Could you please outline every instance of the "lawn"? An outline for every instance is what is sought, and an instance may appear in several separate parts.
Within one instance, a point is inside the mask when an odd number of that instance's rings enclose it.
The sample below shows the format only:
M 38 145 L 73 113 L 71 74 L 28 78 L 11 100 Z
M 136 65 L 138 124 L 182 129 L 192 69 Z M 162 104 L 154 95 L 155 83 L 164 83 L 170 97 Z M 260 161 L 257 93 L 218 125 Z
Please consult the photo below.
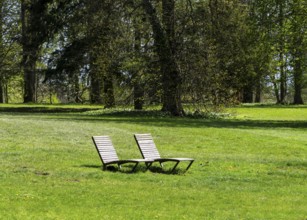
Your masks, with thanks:
M 307 106 L 292 107 L 264 106 L 243 106 L 226 110 L 233 116 L 223 119 L 208 119 L 174 118 L 156 114 L 126 112 L 117 114 L 98 110 L 98 106 L 79 106 L 61 105 L 57 106 L 39 105 L 0 105 L 0 219 L 224 219 L 282 219 L 307 220 Z M 196 159 L 189 171 L 184 173 L 185 163 L 181 163 L 177 174 L 168 174 L 157 169 L 145 172 L 144 165 L 140 166 L 136 173 L 128 173 L 130 167 L 123 168 L 123 172 L 101 171 L 101 163 L 91 140 L 92 135 L 107 135 L 111 137 L 120 159 L 137 158 L 141 157 L 133 137 L 133 133 L 147 133 L 151 133 L 163 157 L 191 157 Z M 165 166 L 166 171 L 171 166 Z

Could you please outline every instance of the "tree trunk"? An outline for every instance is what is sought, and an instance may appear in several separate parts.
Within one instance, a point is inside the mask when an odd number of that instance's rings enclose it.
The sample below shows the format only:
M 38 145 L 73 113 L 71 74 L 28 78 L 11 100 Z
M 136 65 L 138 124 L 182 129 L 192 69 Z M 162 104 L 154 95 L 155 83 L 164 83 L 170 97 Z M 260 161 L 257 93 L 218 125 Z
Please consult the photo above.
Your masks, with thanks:
M 0 103 L 4 103 L 4 89 L 2 84 L 0 81 Z
M 24 48 L 23 51 L 23 60 L 24 80 L 24 103 L 28 103 L 30 102 L 35 103 L 36 101 L 36 58 L 31 55 L 29 55 L 27 54 L 34 52 L 30 50 L 30 51 Z
M 113 88 L 113 76 L 111 70 L 107 71 L 106 75 L 103 79 L 103 84 L 104 100 L 105 108 L 110 108 L 115 107 L 114 86 Z
M 280 66 L 279 64 L 280 74 L 280 96 L 279 103 L 281 104 L 285 104 L 286 93 L 287 87 L 287 79 L 285 67 L 285 51 L 284 53 L 285 47 L 284 27 L 284 7 L 282 1 L 279 1 L 279 26 L 280 30 L 279 43 L 279 58 Z
M 175 34 L 174 25 L 174 18 L 175 0 L 163 0 L 162 3 L 163 28 L 161 23 L 158 18 L 157 13 L 150 1 L 151 0 L 143 0 L 143 6 L 145 11 L 149 17 L 150 22 L 153 30 L 156 49 L 158 55 L 160 59 L 160 63 L 162 75 L 163 101 L 162 99 L 163 105 L 162 110 L 165 111 L 170 112 L 172 115 L 179 116 L 183 114 L 183 110 L 181 100 L 181 79 L 175 56 L 175 45 L 174 38 Z
M 22 65 L 24 73 L 24 103 L 28 103 L 31 102 L 35 103 L 36 101 L 36 62 L 38 58 L 37 53 L 38 49 L 39 48 L 31 44 L 31 40 L 30 34 L 27 29 L 28 17 L 26 8 L 26 4 L 24 0 L 22 0 L 21 3 L 21 11 L 22 33 L 22 44 L 23 54 Z
M 262 84 L 261 77 L 257 77 L 255 92 L 255 103 L 261 103 L 262 101 Z
M 142 86 L 141 87 L 140 83 L 135 83 L 134 86 L 134 109 L 137 110 L 141 110 L 143 109 L 144 99 L 144 90 Z
M 6 83 L 4 86 L 4 103 L 9 103 L 8 92 L 8 87 Z
M 3 23 L 2 12 L 3 2 L 4 1 L 0 0 L 0 68 L 1 68 L 2 64 L 4 57 L 2 53 L 4 52 L 3 49 L 3 34 L 2 21 Z M 5 78 L 1 75 L 3 74 L 1 69 L 0 70 L 0 103 L 4 103 L 4 88 L 3 83 L 4 85 L 3 78 Z
M 102 98 L 102 94 L 101 96 L 102 90 L 102 82 L 101 78 L 97 76 L 99 74 L 95 73 L 95 70 L 91 69 L 90 79 L 91 79 L 90 96 L 90 100 L 92 104 L 101 104 L 103 103 Z
M 253 87 L 251 86 L 245 86 L 243 89 L 243 93 L 242 102 L 245 103 L 253 103 Z
M 278 104 L 282 103 L 280 101 L 279 91 L 278 84 L 277 85 L 276 80 L 274 76 L 271 76 L 271 80 L 273 84 L 273 88 L 275 97 L 276 99 L 276 103 Z
M 293 25 L 294 33 L 292 49 L 293 63 L 294 63 L 293 67 L 294 85 L 294 97 L 293 104 L 304 104 L 302 97 L 303 79 L 303 67 L 304 51 L 303 47 L 304 35 L 301 30 L 302 28 L 301 16 L 304 16 L 301 10 L 302 5 L 301 4 L 299 0 L 295 0 L 293 5 L 293 9 L 294 19 Z
M 294 74 L 294 99 L 293 103 L 296 104 L 304 104 L 302 97 L 303 72 L 302 67 L 302 62 L 301 57 L 302 59 L 302 55 L 301 51 L 297 51 L 296 55 L 294 58 L 294 70 L 293 68 Z M 298 46 L 297 50 L 301 50 L 298 48 L 301 46 Z
M 279 55 L 280 63 L 280 67 L 279 65 L 280 71 L 280 96 L 279 103 L 281 104 L 285 104 L 286 92 L 286 80 L 287 80 L 284 62 L 284 58 L 283 47 L 282 44 L 280 48 L 281 50 L 281 51 Z
M 81 97 L 80 96 L 80 89 L 79 78 L 77 74 L 75 74 L 71 77 L 73 77 L 73 91 L 75 103 L 81 103 L 82 101 Z
M 134 68 L 132 75 L 133 87 L 134 105 L 134 109 L 137 110 L 141 110 L 143 109 L 144 99 L 144 89 L 141 81 L 140 70 L 139 68 Z M 137 23 L 134 28 L 134 51 L 136 59 L 138 59 L 141 52 L 141 34 L 139 30 Z M 137 22 L 135 21 L 134 21 L 135 23 Z

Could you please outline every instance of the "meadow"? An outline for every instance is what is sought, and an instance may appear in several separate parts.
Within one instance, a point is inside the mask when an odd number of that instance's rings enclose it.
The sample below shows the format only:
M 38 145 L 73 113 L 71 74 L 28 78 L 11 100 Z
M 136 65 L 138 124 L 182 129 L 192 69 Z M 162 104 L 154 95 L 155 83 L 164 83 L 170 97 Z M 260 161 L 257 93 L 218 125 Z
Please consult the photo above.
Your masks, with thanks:
M 260 106 L 250 105 L 225 109 L 232 116 L 218 119 L 192 118 L 177 118 L 155 114 L 129 111 L 121 112 L 110 112 L 99 110 L 99 106 L 43 105 L 16 105 L 0 104 L 0 219 L 222 219 L 264 219 L 307 220 L 307 106 Z M 141 164 L 135 173 L 128 173 L 130 167 L 124 167 L 123 171 L 101 171 L 101 163 L 91 139 L 95 135 L 110 135 L 120 159 L 142 158 L 133 137 L 134 133 L 151 133 L 162 156 L 167 157 L 192 157 L 196 160 L 188 172 L 183 172 L 186 164 L 181 163 L 177 172 L 173 175 L 166 172 L 170 166 L 166 165 L 162 171 L 155 163 L 151 171 L 145 171 L 145 166 Z

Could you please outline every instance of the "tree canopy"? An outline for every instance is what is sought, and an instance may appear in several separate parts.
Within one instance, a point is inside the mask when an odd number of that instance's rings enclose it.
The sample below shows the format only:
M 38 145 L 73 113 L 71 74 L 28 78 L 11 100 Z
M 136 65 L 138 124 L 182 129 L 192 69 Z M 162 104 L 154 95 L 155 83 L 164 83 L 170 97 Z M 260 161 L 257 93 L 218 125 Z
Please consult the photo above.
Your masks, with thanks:
M 123 104 L 133 104 L 135 109 L 142 109 L 145 104 L 161 104 L 161 109 L 174 115 L 184 115 L 184 103 L 199 105 L 216 106 L 230 104 L 268 101 L 282 104 L 303 104 L 306 97 L 307 43 L 307 4 L 301 0 L 270 0 L 266 1 L 254 0 L 247 1 L 237 0 L 130 0 L 126 1 L 114 0 L 91 1 L 87 0 L 0 0 L 0 102 L 65 103 L 91 103 L 100 104 L 107 108 Z

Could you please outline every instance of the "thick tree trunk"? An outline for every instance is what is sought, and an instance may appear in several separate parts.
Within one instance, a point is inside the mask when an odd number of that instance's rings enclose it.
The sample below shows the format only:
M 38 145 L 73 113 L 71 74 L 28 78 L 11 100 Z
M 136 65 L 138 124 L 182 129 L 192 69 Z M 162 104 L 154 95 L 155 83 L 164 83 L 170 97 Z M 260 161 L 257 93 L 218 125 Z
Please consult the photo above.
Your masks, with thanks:
M 253 103 L 253 87 L 251 86 L 245 86 L 243 89 L 243 93 L 242 102 L 245 103 Z
M 115 107 L 114 87 L 113 84 L 113 75 L 111 71 L 109 70 L 106 74 L 106 75 L 103 80 L 103 84 L 104 100 L 105 108 L 110 108 Z
M 301 56 L 300 52 L 297 52 L 297 59 L 295 59 L 294 64 L 294 99 L 293 103 L 296 104 L 304 104 L 302 97 L 302 92 L 303 76 Z
M 144 90 L 142 86 L 141 87 L 140 83 L 135 83 L 134 86 L 134 93 L 133 91 L 134 97 L 134 109 L 137 110 L 141 110 L 143 109 L 144 99 Z
M 161 23 L 158 18 L 156 11 L 152 5 L 150 0 L 143 0 L 143 6 L 145 11 L 149 17 L 150 22 L 154 33 L 155 44 L 160 61 L 161 70 L 162 74 L 163 98 L 163 105 L 162 110 L 165 111 L 170 112 L 172 115 L 179 116 L 183 114 L 183 110 L 181 100 L 181 80 L 178 67 L 176 61 L 175 55 L 174 30 L 174 12 L 175 0 L 162 0 L 162 6 L 163 22 L 164 30 Z
M 22 33 L 22 44 L 23 54 L 22 65 L 24 73 L 24 103 L 28 103 L 31 102 L 35 103 L 36 101 L 36 62 L 38 58 L 37 54 L 38 48 L 38 47 L 34 46 L 35 42 L 33 42 L 27 29 L 28 17 L 26 8 L 27 8 L 26 4 L 24 0 L 22 0 L 21 3 L 21 11 Z M 34 45 L 31 45 L 31 43 L 34 44 Z
M 36 60 L 38 59 L 30 54 L 34 52 L 24 47 L 23 52 L 23 60 L 24 80 L 24 103 L 27 103 L 31 102 L 35 103 L 36 101 Z
M 95 68 L 92 67 L 91 69 L 90 80 L 91 78 L 90 96 L 90 102 L 93 104 L 103 104 L 102 96 L 102 92 L 103 84 L 102 80 L 98 75 L 95 69 Z
M 100 54 L 99 51 L 101 50 L 96 51 L 92 51 L 92 49 L 89 53 L 90 61 L 90 71 L 89 75 L 90 77 L 90 102 L 93 104 L 103 104 L 103 100 L 102 96 L 103 92 L 103 80 L 102 76 L 101 69 L 99 66 L 98 58 Z
M 301 30 L 302 26 L 301 21 L 300 23 L 302 17 L 300 16 L 304 16 L 301 10 L 302 8 L 302 4 L 299 0 L 295 0 L 293 6 L 294 21 L 292 25 L 293 25 L 294 33 L 292 49 L 293 63 L 294 63 L 293 67 L 294 85 L 294 95 L 293 104 L 304 104 L 304 102 L 302 98 L 303 78 L 303 66 L 304 52 L 303 45 L 304 38 L 304 34 Z

